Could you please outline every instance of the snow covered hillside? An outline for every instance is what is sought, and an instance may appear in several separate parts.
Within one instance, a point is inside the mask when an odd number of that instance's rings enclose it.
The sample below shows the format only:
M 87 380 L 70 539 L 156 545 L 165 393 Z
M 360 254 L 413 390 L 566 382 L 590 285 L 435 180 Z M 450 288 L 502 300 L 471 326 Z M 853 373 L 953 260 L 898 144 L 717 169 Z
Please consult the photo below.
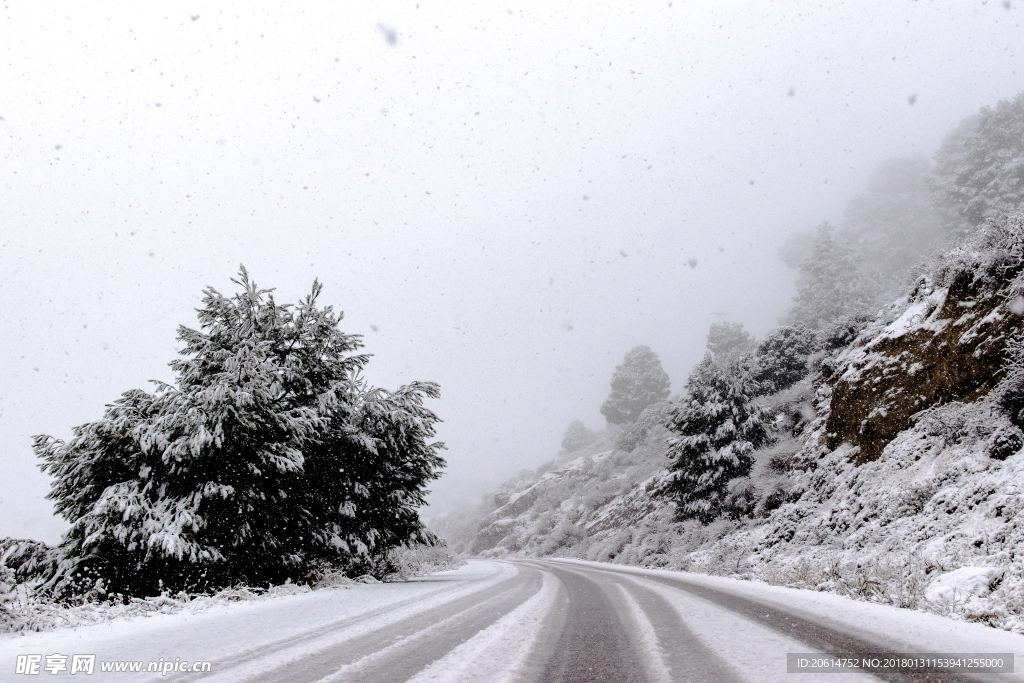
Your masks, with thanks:
M 1024 633 L 1024 443 L 1017 357 L 1024 310 L 1020 281 L 1024 227 L 1019 215 L 945 257 L 909 294 L 859 325 L 842 343 L 826 345 L 808 358 L 813 373 L 786 389 L 761 397 L 760 404 L 773 419 L 773 443 L 755 450 L 749 475 L 730 480 L 721 515 L 709 523 L 674 521 L 671 501 L 660 493 L 671 479 L 665 454 L 666 429 L 654 424 L 632 448 L 631 425 L 610 428 L 577 452 L 566 453 L 543 471 L 508 483 L 482 515 L 477 530 L 461 550 L 482 555 L 558 555 L 730 575 L 837 592 L 858 598 L 933 611 Z

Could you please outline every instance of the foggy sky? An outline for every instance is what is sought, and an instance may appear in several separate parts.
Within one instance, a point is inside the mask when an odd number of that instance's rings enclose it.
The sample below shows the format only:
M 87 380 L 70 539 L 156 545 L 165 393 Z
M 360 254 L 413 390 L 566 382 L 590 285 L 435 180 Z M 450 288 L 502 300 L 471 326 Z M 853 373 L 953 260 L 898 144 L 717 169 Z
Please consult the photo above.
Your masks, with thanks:
M 345 330 L 365 334 L 369 379 L 388 388 L 419 378 L 440 382 L 444 396 L 432 406 L 443 418 L 449 470 L 435 486 L 437 500 L 474 499 L 488 486 L 554 455 L 566 423 L 577 417 L 597 428 L 611 372 L 629 347 L 646 342 L 660 355 L 677 392 L 701 354 L 707 324 L 725 315 L 762 334 L 773 325 L 792 295 L 792 278 L 774 254 L 785 235 L 838 215 L 876 164 L 897 154 L 930 154 L 960 118 L 1021 90 L 1021 9 L 1002 2 L 719 3 L 676 0 L 651 3 L 366 3 L 362 9 L 346 3 L 184 5 L 38 2 L 0 5 L 0 355 L 0 534 L 54 541 L 64 524 L 54 518 L 30 446 L 31 433 L 68 437 L 72 425 L 100 417 L 104 404 L 149 379 L 169 379 L 178 323 L 192 324 L 203 286 L 227 290 L 240 262 L 284 301 L 299 298 L 315 276 L 327 285 L 322 300 L 346 311 Z

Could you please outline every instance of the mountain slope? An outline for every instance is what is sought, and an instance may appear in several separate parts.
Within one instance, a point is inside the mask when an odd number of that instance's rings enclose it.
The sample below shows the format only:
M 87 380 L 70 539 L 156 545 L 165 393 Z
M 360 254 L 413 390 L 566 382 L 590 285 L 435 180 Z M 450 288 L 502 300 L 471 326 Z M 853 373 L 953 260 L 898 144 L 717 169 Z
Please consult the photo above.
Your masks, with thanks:
M 865 599 L 938 612 L 1024 632 L 1024 432 L 1020 431 L 1024 393 L 1006 378 L 1024 326 L 1024 217 L 987 226 L 971 243 L 947 255 L 913 290 L 846 338 L 810 358 L 813 375 L 787 390 L 761 399 L 776 421 L 776 443 L 756 452 L 752 474 L 730 482 L 731 513 L 708 524 L 674 522 L 672 505 L 658 493 L 667 479 L 664 428 L 648 429 L 635 447 L 616 430 L 604 433 L 598 443 L 534 476 L 510 482 L 496 506 L 484 513 L 468 550 L 485 555 L 561 555 L 740 576 L 843 593 Z

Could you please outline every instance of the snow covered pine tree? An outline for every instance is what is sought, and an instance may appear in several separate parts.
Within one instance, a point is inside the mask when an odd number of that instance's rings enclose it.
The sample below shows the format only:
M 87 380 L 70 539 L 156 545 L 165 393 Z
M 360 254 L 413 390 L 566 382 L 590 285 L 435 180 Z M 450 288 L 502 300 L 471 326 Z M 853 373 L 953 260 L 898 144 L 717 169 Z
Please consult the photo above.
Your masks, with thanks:
M 758 346 L 753 361 L 752 375 L 758 386 L 758 393 L 767 395 L 790 387 L 809 373 L 807 361 L 810 354 L 816 350 L 817 342 L 816 335 L 803 324 L 798 324 L 779 327 L 768 334 Z
M 676 505 L 676 515 L 679 520 L 695 519 L 706 525 L 720 516 L 729 481 L 748 474 L 753 462 L 752 454 L 755 449 L 767 444 L 770 438 L 764 411 L 751 401 L 756 389 L 744 360 L 721 365 L 708 353 L 689 377 L 685 394 L 673 408 L 667 426 L 676 435 L 669 439 L 670 471 L 673 475 L 666 485 L 664 493 L 672 498 Z
M 600 409 L 609 424 L 618 425 L 633 422 L 647 406 L 667 398 L 670 390 L 670 379 L 663 369 L 659 358 L 649 347 L 641 345 L 633 348 L 626 355 L 622 363 L 616 367 L 611 383 L 611 392 Z
M 356 354 L 362 340 L 339 330 L 342 314 L 317 305 L 320 283 L 297 306 L 276 304 L 272 290 L 258 288 L 243 268 L 235 282 L 242 290 L 229 298 L 208 287 L 198 313 L 199 329 L 180 327 L 181 357 L 171 363 L 176 384 L 157 383 L 156 391 L 129 390 L 107 408 L 103 419 L 76 427 L 69 442 L 37 435 L 34 447 L 52 481 L 50 497 L 71 526 L 59 546 L 60 561 L 46 585 L 57 595 L 71 597 L 89 592 L 149 595 L 164 590 L 206 590 L 242 582 L 254 585 L 307 580 L 326 566 L 362 572 L 398 544 L 430 539 L 415 510 L 423 502 L 426 483 L 440 475 L 442 444 L 431 441 L 438 418 L 424 406 L 424 399 L 438 396 L 437 385 L 417 382 L 393 392 L 368 387 L 359 375 L 369 356 Z

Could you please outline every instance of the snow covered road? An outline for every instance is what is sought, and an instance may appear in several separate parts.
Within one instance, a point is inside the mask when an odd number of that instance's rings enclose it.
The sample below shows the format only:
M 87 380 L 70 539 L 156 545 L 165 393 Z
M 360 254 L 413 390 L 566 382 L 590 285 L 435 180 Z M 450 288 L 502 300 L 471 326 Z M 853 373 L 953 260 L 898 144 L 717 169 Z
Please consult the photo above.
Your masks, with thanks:
M 160 615 L 37 634 L 0 636 L 0 680 L 60 679 L 193 680 L 195 676 L 100 672 L 103 661 L 209 661 L 213 666 L 203 680 L 316 681 L 708 681 L 822 680 L 826 674 L 787 674 L 787 653 L 1015 653 L 1015 671 L 1024 673 L 1024 636 L 922 613 L 857 602 L 832 595 L 699 575 L 574 561 L 526 560 L 512 562 L 472 561 L 462 568 L 405 583 L 349 586 L 254 602 L 221 606 L 203 612 Z M 96 671 L 92 676 L 42 673 L 32 676 L 14 674 L 18 654 L 96 654 Z M 913 680 L 1024 680 L 1020 674 L 945 674 Z M 906 674 L 877 672 L 874 679 L 866 674 L 832 674 L 832 680 L 911 680 Z

